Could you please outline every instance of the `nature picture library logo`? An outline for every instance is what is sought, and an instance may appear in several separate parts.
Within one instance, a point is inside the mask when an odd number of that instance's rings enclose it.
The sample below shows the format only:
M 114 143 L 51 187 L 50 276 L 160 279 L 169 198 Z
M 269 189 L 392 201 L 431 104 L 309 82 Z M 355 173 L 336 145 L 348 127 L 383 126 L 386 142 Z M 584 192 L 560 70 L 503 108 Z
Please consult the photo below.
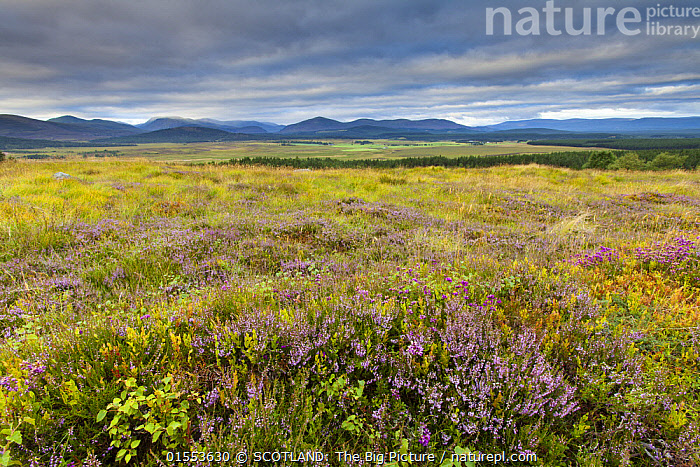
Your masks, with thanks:
M 682 36 L 694 39 L 700 38 L 700 6 L 679 6 L 660 4 L 643 8 L 632 7 L 564 8 L 557 6 L 554 0 L 550 0 L 540 9 L 530 6 L 514 10 L 508 7 L 486 8 L 486 35 L 498 34 L 527 36 L 532 35 L 547 35 L 554 36 L 565 35 L 576 36 L 605 35 L 615 28 L 624 35 L 633 36 L 644 34 L 651 36 Z

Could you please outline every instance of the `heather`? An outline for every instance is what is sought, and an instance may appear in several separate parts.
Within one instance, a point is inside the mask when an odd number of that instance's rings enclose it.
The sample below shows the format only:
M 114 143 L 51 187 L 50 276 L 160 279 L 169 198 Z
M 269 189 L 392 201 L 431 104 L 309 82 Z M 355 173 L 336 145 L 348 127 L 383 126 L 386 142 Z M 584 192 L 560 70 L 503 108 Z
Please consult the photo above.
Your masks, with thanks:
M 300 171 L 253 166 L 180 166 L 106 158 L 99 161 L 3 162 L 0 168 L 0 465 L 167 465 L 166 452 L 319 451 L 330 454 L 328 464 L 337 466 L 336 451 L 483 452 L 536 453 L 539 465 L 696 465 L 700 460 L 700 335 L 698 331 L 700 279 L 700 180 L 695 172 L 616 172 L 525 166 L 472 169 L 442 167 Z M 71 174 L 69 179 L 53 179 L 55 172 Z

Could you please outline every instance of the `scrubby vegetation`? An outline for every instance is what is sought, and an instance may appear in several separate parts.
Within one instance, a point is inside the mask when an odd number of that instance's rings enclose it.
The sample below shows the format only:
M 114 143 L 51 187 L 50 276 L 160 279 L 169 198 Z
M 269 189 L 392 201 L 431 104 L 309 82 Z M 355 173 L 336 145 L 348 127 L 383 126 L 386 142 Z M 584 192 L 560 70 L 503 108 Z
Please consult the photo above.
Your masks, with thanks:
M 530 166 L 479 168 L 348 169 L 305 172 L 273 168 L 234 166 L 164 166 L 152 162 L 81 161 L 7 162 L 0 167 L 0 464 L 65 466 L 168 465 L 168 452 L 246 452 L 251 466 L 254 451 L 318 451 L 329 455 L 325 464 L 340 465 L 335 451 L 432 453 L 501 452 L 538 455 L 537 465 L 608 466 L 697 465 L 700 460 L 700 311 L 700 179 L 695 172 L 611 172 Z M 73 176 L 59 181 L 51 176 L 59 171 Z

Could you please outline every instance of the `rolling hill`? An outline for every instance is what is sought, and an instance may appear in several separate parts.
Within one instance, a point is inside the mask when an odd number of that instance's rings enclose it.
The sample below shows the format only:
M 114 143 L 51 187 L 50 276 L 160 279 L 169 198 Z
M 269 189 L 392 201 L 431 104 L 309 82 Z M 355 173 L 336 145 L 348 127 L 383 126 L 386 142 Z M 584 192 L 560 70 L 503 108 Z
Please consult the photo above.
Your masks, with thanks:
M 145 131 L 152 131 L 176 128 L 185 126 L 190 127 L 200 127 L 216 129 L 236 133 L 245 133 L 256 134 L 260 133 L 277 132 L 284 126 L 265 122 L 251 121 L 220 121 L 212 119 L 190 119 L 178 117 L 157 117 L 151 119 L 144 123 L 136 126 Z
M 16 138 L 56 140 L 87 140 L 95 136 L 95 132 L 64 123 L 50 122 L 14 115 L 0 114 L 0 136 Z
M 66 128 L 72 128 L 78 131 L 83 131 L 92 132 L 99 137 L 105 137 L 110 136 L 115 137 L 141 133 L 144 131 L 135 126 L 123 123 L 107 120 L 97 119 L 87 120 L 68 115 L 60 117 L 54 118 L 47 120 L 47 122 L 62 124 Z
M 316 117 L 298 123 L 289 125 L 280 131 L 280 134 L 310 134 L 323 132 L 355 130 L 359 137 L 369 128 L 380 128 L 386 131 L 417 132 L 461 132 L 470 131 L 470 128 L 447 120 L 436 119 L 420 120 L 415 121 L 406 119 L 386 120 L 360 119 L 349 122 L 342 122 L 322 117 Z
M 678 132 L 686 130 L 700 130 L 700 117 L 683 117 L 681 118 L 645 118 L 637 119 L 619 118 L 597 119 L 568 119 L 564 120 L 542 119 L 511 121 L 480 128 L 486 130 L 503 130 L 545 128 L 564 131 L 583 132 L 628 133 L 651 132 Z
M 228 141 L 235 141 L 257 139 L 269 139 L 268 134 L 257 135 L 234 133 L 216 129 L 196 126 L 182 126 L 184 127 L 171 128 L 153 131 L 136 135 L 96 140 L 92 143 L 104 143 L 112 145 L 119 144 L 173 143 L 186 143 L 205 142 Z
M 25 139 L 40 139 L 56 141 L 88 141 L 93 139 L 129 135 L 142 132 L 142 130 L 126 124 L 104 120 L 85 120 L 70 116 L 65 116 L 45 121 L 21 116 L 4 114 L 0 116 L 0 136 Z

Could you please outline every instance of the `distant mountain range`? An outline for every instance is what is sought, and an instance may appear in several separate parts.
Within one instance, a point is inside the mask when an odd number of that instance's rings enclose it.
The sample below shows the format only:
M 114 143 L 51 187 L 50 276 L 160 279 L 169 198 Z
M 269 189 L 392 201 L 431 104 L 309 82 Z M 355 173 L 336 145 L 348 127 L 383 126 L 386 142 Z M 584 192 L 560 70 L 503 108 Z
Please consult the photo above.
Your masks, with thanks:
M 71 116 L 63 116 L 44 121 L 15 115 L 0 115 L 0 148 L 16 147 L 37 147 L 41 140 L 60 142 L 64 145 L 73 143 L 116 144 L 135 144 L 151 142 L 188 142 L 312 138 L 385 138 L 389 139 L 400 138 L 435 140 L 442 139 L 493 140 L 553 138 L 565 139 L 578 138 L 700 136 L 700 117 L 623 119 L 571 119 L 565 120 L 537 119 L 505 122 L 490 126 L 469 127 L 444 119 L 411 120 L 405 119 L 382 120 L 362 119 L 346 122 L 321 117 L 317 117 L 285 126 L 267 122 L 240 120 L 189 119 L 177 117 L 163 117 L 153 118 L 142 124 L 135 125 L 100 119 L 87 120 Z
M 135 125 L 140 129 L 146 131 L 152 131 L 182 127 L 186 126 L 193 127 L 203 127 L 217 129 L 234 133 L 246 133 L 250 134 L 263 133 L 272 133 L 279 132 L 285 126 L 267 122 L 237 120 L 229 121 L 222 121 L 211 119 L 189 119 L 178 117 L 159 117 L 153 118 L 142 124 Z
M 266 135 L 254 134 L 234 133 L 218 129 L 198 126 L 182 126 L 184 127 L 169 128 L 147 132 L 135 135 L 95 140 L 91 141 L 96 144 L 100 144 L 105 143 L 110 145 L 121 144 L 167 143 L 188 143 L 203 142 L 232 141 L 266 139 Z
M 322 117 L 317 117 L 297 123 L 289 125 L 280 130 L 280 134 L 312 134 L 320 132 L 333 132 L 346 131 L 359 128 L 379 128 L 384 130 L 421 131 L 419 132 L 431 131 L 436 132 L 451 131 L 455 132 L 472 130 L 470 128 L 453 122 L 448 120 L 434 119 L 413 121 L 405 119 L 387 120 L 360 119 L 345 123 Z
M 623 118 L 593 119 L 569 119 L 565 120 L 539 119 L 503 122 L 499 124 L 480 128 L 486 128 L 494 130 L 503 130 L 545 128 L 573 132 L 603 132 L 626 133 L 651 132 L 671 132 L 700 129 L 700 117 L 670 118 L 660 118 L 643 118 L 639 119 Z

